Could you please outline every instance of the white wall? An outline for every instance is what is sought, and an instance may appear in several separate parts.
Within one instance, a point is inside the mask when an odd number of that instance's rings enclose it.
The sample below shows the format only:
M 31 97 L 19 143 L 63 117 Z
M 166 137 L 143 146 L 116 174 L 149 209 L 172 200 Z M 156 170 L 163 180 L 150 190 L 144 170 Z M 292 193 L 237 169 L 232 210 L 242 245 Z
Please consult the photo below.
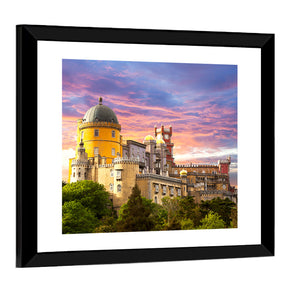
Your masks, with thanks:
M 298 164 L 299 142 L 299 70 L 300 66 L 299 53 L 299 10 L 296 1 L 263 1 L 259 0 L 243 1 L 224 0 L 214 1 L 160 1 L 99 1 L 56 1 L 21 1 L 11 0 L 2 3 L 0 16 L 1 28 L 1 112 L 2 124 L 10 124 L 2 127 L 1 134 L 1 151 L 11 156 L 2 162 L 5 172 L 1 172 L 1 244 L 0 267 L 1 278 L 0 298 L 5 299 L 102 299 L 250 299 L 294 299 L 299 298 L 299 276 L 298 272 L 300 243 L 299 234 L 299 193 L 296 192 L 299 180 Z M 32 24 L 140 28 L 228 31 L 276 33 L 276 228 L 276 256 L 271 258 L 261 258 L 139 264 L 15 269 L 15 139 L 14 135 L 15 97 L 15 24 Z

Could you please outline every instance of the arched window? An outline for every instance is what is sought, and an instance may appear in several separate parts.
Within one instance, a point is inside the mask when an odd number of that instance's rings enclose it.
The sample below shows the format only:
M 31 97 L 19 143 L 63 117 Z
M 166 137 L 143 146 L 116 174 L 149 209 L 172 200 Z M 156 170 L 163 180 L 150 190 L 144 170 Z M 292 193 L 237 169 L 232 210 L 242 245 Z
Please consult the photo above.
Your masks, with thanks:
M 115 130 L 112 130 L 112 138 L 115 138 Z
M 121 184 L 118 184 L 117 187 L 117 192 L 121 192 Z
M 109 186 L 111 192 L 113 192 L 113 184 L 111 182 Z
M 112 169 L 110 169 L 110 176 L 113 177 L 114 177 L 114 170 Z

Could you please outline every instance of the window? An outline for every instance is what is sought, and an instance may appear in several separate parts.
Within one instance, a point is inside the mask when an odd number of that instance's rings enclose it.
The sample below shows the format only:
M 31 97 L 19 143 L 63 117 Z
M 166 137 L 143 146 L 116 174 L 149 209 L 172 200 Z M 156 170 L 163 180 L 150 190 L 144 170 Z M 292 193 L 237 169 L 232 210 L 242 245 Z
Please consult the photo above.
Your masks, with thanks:
M 114 177 L 114 170 L 112 169 L 110 169 L 110 176 L 113 177 Z
M 116 179 L 119 179 L 120 181 L 121 177 L 121 171 L 119 170 L 117 171 L 116 172 Z
M 98 155 L 99 153 L 99 148 L 98 147 L 94 147 L 94 155 Z
M 178 174 L 178 170 L 176 170 L 175 169 L 174 174 Z
M 113 185 L 114 184 L 110 183 L 109 188 L 112 193 L 113 191 Z
M 115 138 L 115 130 L 112 130 L 112 138 Z
M 81 139 L 83 140 L 84 135 L 84 131 L 81 131 Z
M 118 184 L 117 187 L 117 192 L 121 192 L 121 184 Z
M 170 187 L 170 195 L 173 196 L 174 194 L 174 187 Z
M 82 176 L 81 175 L 80 171 L 78 174 L 78 177 Z
M 94 130 L 94 135 L 95 137 L 99 137 L 99 130 L 97 129 Z
M 166 192 L 166 186 L 163 186 L 163 193 L 165 196 Z
M 156 197 L 155 195 L 154 200 L 157 205 L 157 196 Z
M 178 196 L 181 196 L 181 189 L 178 189 Z
M 73 177 L 75 177 L 75 172 L 73 172 Z
M 159 185 L 157 183 L 155 186 L 155 193 L 158 193 L 159 191 Z
M 112 148 L 111 153 L 112 156 L 115 156 L 115 148 Z

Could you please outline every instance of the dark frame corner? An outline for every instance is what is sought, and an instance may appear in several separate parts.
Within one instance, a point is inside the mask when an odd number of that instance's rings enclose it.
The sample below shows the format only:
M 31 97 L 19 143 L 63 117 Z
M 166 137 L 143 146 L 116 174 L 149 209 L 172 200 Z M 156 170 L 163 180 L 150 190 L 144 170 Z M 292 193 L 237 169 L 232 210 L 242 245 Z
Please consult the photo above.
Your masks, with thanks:
M 16 65 L 17 95 L 17 130 L 16 134 L 17 150 L 16 158 L 17 162 L 17 198 L 16 267 L 56 266 L 142 262 L 192 260 L 270 256 L 274 256 L 274 228 L 275 224 L 274 215 L 274 139 L 274 75 L 275 71 L 274 52 L 274 34 L 242 33 L 160 30 L 73 27 L 27 25 L 17 25 L 17 34 Z M 32 172 L 30 177 L 26 176 L 27 170 L 37 170 L 37 109 L 38 102 L 37 95 L 37 45 L 39 40 L 89 42 L 182 45 L 230 47 L 245 47 L 261 49 L 261 114 L 269 117 L 261 119 L 261 160 L 273 176 L 273 180 L 264 185 L 261 192 L 261 244 L 255 245 L 239 245 L 235 246 L 138 249 L 81 251 L 38 253 L 37 248 L 37 172 Z M 36 118 L 25 118 L 29 115 L 36 116 Z M 30 135 L 24 133 L 31 131 Z M 33 191 L 36 191 L 34 198 Z

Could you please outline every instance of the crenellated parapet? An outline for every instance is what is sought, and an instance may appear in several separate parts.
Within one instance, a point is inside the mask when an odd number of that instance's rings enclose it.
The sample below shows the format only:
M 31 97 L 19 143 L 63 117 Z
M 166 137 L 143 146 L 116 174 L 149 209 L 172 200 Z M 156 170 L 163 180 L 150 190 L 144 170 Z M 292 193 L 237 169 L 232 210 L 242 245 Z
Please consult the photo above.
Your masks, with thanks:
M 72 167 L 79 166 L 84 167 L 88 167 L 89 165 L 88 161 L 84 161 L 77 159 L 73 159 L 71 165 Z
M 138 179 L 141 178 L 150 178 L 154 179 L 167 181 L 177 183 L 181 183 L 181 179 L 174 178 L 161 175 L 157 174 L 147 173 L 143 174 L 136 174 L 136 178 Z
M 173 167 L 176 168 L 216 168 L 219 166 L 215 164 L 177 164 Z
M 132 158 L 123 158 L 119 157 L 114 159 L 113 164 L 139 164 L 140 162 L 144 162 L 144 159 Z
M 79 130 L 88 129 L 86 128 L 102 127 L 113 128 L 117 129 L 121 131 L 121 125 L 116 123 L 110 122 L 82 122 L 79 126 Z

